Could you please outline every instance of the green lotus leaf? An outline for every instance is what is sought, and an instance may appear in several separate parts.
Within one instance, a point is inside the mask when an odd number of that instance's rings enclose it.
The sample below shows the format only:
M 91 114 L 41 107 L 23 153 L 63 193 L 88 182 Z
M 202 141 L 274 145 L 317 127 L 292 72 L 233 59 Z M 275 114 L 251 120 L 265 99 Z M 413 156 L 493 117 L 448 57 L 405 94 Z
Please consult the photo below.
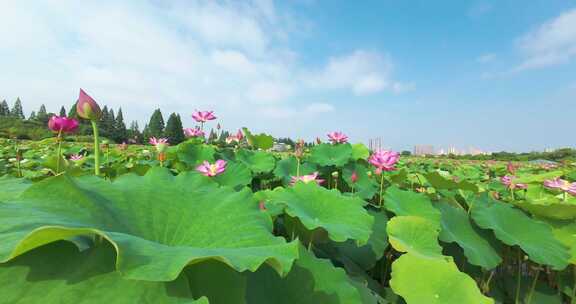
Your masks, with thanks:
M 29 180 L 22 178 L 15 178 L 7 175 L 0 178 L 0 202 L 9 200 L 14 199 L 31 186 L 33 184 Z
M 298 168 L 298 160 L 294 156 L 290 156 L 277 162 L 276 167 L 274 170 L 274 175 L 282 180 L 285 185 L 288 185 L 291 181 L 291 176 L 303 175 L 307 175 L 317 171 L 316 166 L 307 162 L 301 162 L 299 169 Z
M 226 166 L 226 170 L 221 174 L 214 177 L 214 180 L 220 184 L 220 185 L 232 187 L 245 186 L 250 184 L 252 180 L 252 176 L 250 171 L 247 166 L 240 162 L 236 162 L 228 161 Z
M 193 300 L 186 278 L 182 276 L 171 282 L 153 282 L 124 279 L 120 273 L 114 270 L 115 252 L 113 246 L 107 243 L 79 252 L 73 244 L 65 241 L 60 241 L 43 246 L 18 257 L 10 262 L 0 265 L 0 302 L 13 304 L 26 303 L 64 304 L 71 303 L 120 303 L 185 303 L 208 304 L 207 299 Z
M 350 159 L 352 155 L 352 146 L 349 144 L 327 144 L 325 143 L 314 146 L 311 150 L 311 154 L 309 160 L 314 163 L 318 164 L 322 166 L 342 166 L 346 164 Z
M 442 248 L 438 243 L 439 227 L 433 222 L 425 218 L 417 216 L 395 216 L 387 223 L 387 232 L 390 243 L 394 249 L 400 252 L 407 252 L 411 254 L 437 258 L 442 257 Z
M 297 242 L 288 244 L 281 238 L 273 236 L 271 218 L 258 210 L 257 203 L 248 189 L 236 192 L 227 187 L 220 187 L 210 179 L 191 171 L 174 177 L 166 168 L 153 167 L 144 177 L 133 175 L 124 175 L 111 182 L 94 177 L 72 178 L 65 176 L 58 176 L 35 184 L 22 194 L 17 201 L 0 204 L 0 261 L 4 262 L 43 244 L 80 235 L 98 234 L 114 245 L 117 251 L 117 269 L 128 278 L 153 281 L 169 281 L 175 279 L 186 265 L 209 259 L 222 261 L 238 271 L 254 271 L 265 262 L 282 274 L 287 273 L 297 255 Z
M 246 128 L 242 128 L 244 134 L 247 140 L 248 144 L 254 148 L 259 149 L 265 150 L 269 149 L 273 147 L 274 140 L 272 136 L 262 133 L 258 135 L 254 135 Z
M 364 296 L 348 277 L 343 269 L 335 268 L 329 260 L 318 259 L 310 252 L 300 246 L 300 257 L 295 263 L 292 270 L 286 278 L 282 279 L 275 273 L 270 271 L 268 267 L 264 267 L 257 272 L 248 276 L 248 286 L 247 303 L 256 304 L 266 304 L 270 303 L 287 304 L 315 304 L 319 303 L 328 304 L 347 303 L 351 304 L 360 303 L 367 303 L 363 301 Z
M 437 205 L 442 214 L 442 222 L 441 220 L 442 229 L 440 233 L 440 240 L 448 243 L 455 242 L 462 248 L 469 263 L 488 269 L 493 269 L 502 262 L 502 260 L 495 248 L 487 240 L 486 233 L 474 227 L 470 221 L 467 213 L 462 209 L 453 207 L 443 202 Z
M 398 187 L 392 186 L 386 189 L 384 197 L 384 207 L 388 210 L 399 216 L 419 216 L 427 219 L 434 223 L 436 223 L 439 228 L 440 225 L 441 215 L 440 211 L 435 208 L 429 198 L 424 195 L 410 191 L 400 190 Z
M 364 144 L 360 143 L 356 144 L 352 144 L 352 152 L 351 159 L 356 160 L 364 159 L 365 161 L 370 155 L 370 151 Z
M 365 166 L 358 163 L 348 163 L 343 169 L 343 179 L 351 189 L 353 186 L 354 195 L 364 199 L 370 199 L 375 195 L 379 188 L 379 186 L 376 181 L 368 176 L 369 169 Z M 354 172 L 356 173 L 358 180 L 354 183 L 352 183 L 351 177 Z
M 565 173 L 561 170 L 557 170 L 553 171 L 547 172 L 544 173 L 531 175 L 529 174 L 519 176 L 515 181 L 517 183 L 537 184 L 541 184 L 546 180 L 553 179 L 557 177 L 561 176 Z
M 554 236 L 564 245 L 569 248 L 570 254 L 571 255 L 570 262 L 572 264 L 576 264 L 576 225 L 573 221 L 563 220 L 558 220 L 542 219 L 551 226 Z
M 293 187 L 285 188 L 276 188 L 269 196 L 269 201 L 274 204 L 280 204 L 285 206 L 285 212 L 292 217 L 297 217 L 308 230 L 313 230 L 317 228 L 322 228 L 327 231 L 330 239 L 338 242 L 342 242 L 348 239 L 356 240 L 361 245 L 367 242 L 372 232 L 372 227 L 374 220 L 363 207 L 364 201 L 358 198 L 350 197 L 342 195 L 337 189 L 329 190 L 314 183 L 308 183 L 298 182 Z
M 276 160 L 272 154 L 262 151 L 253 151 L 242 149 L 237 152 L 236 157 L 237 161 L 241 162 L 247 166 L 252 172 L 257 173 L 264 173 L 272 171 L 274 169 Z
M 509 204 L 505 204 L 494 200 L 486 194 L 474 203 L 472 210 L 472 218 L 481 228 L 493 230 L 497 238 L 506 244 L 511 246 L 516 245 L 520 246 L 528 255 L 532 261 L 542 264 L 549 265 L 554 269 L 559 270 L 563 269 L 567 266 L 570 255 L 566 247 L 561 244 L 554 236 L 550 226 L 538 220 L 531 218 L 521 211 Z
M 188 142 L 185 142 L 178 145 L 177 152 L 178 159 L 186 164 L 191 167 L 195 167 L 204 161 L 214 162 L 214 157 L 215 151 L 214 147 L 208 145 L 202 144 L 196 144 Z
M 434 188 L 439 189 L 445 189 L 452 190 L 459 189 L 467 191 L 471 191 L 476 193 L 479 191 L 478 186 L 469 182 L 465 181 L 456 182 L 452 180 L 448 179 L 444 177 L 437 171 L 433 171 L 433 172 L 426 174 L 426 179 Z
M 386 230 L 388 218 L 384 212 L 368 210 L 369 214 L 374 217 L 374 223 L 370 237 L 366 245 L 359 247 L 353 242 L 351 240 L 341 243 L 335 243 L 331 244 L 338 250 L 341 259 L 345 264 L 347 259 L 348 260 L 363 268 L 363 270 L 371 269 L 383 255 L 388 245 L 388 239 Z
M 438 258 L 432 258 L 409 253 L 403 255 L 392 263 L 392 277 L 390 281 L 390 285 L 395 293 L 403 297 L 407 303 L 446 304 L 460 304 L 464 303 L 485 304 L 495 303 L 494 301 L 481 293 L 474 280 L 464 273 L 460 272 L 452 259 L 448 257 Z
M 542 217 L 547 217 L 547 218 L 563 220 L 576 218 L 576 197 L 571 196 L 565 201 L 564 201 L 556 195 L 554 195 L 539 184 L 530 184 L 525 194 L 525 200 L 515 202 L 516 205 L 532 214 Z
M 209 299 L 210 304 L 246 304 L 245 298 L 246 296 L 247 274 L 238 272 L 231 268 L 227 265 L 219 261 L 211 260 L 188 266 L 184 271 L 184 275 L 188 280 L 192 296 L 195 298 L 199 298 L 203 296 Z

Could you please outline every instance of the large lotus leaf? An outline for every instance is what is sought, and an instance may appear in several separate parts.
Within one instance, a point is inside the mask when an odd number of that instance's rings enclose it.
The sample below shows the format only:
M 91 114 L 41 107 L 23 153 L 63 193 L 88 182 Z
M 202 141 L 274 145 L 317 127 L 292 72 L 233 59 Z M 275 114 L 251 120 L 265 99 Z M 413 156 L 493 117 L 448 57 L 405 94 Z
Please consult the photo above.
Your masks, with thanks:
M 533 185 L 529 185 L 525 195 L 526 200 L 514 202 L 516 205 L 532 214 L 543 217 L 562 220 L 569 219 L 576 219 L 576 197 L 571 196 L 565 201 L 562 200 L 561 195 L 554 195 L 549 191 L 545 189 L 542 185 Z
M 347 144 L 322 144 L 314 146 L 311 150 L 311 154 L 309 160 L 322 166 L 342 166 L 346 164 L 350 159 L 352 155 L 352 145 L 345 143 Z
M 155 281 L 165 281 L 174 280 L 186 265 L 209 259 L 221 260 L 238 271 L 255 270 L 265 261 L 281 273 L 287 273 L 297 253 L 296 241 L 287 245 L 282 238 L 273 237 L 270 217 L 258 210 L 257 203 L 248 189 L 238 192 L 226 187 L 220 187 L 208 178 L 191 171 L 174 177 L 168 169 L 155 167 L 144 176 L 124 175 L 112 182 L 94 177 L 86 177 L 75 179 L 64 176 L 48 179 L 33 185 L 14 202 L 0 204 L 0 260 L 5 261 L 46 243 L 79 235 L 98 234 L 114 244 L 117 251 L 117 269 L 128 278 Z
M 298 182 L 293 187 L 285 188 L 276 188 L 269 196 L 269 201 L 274 204 L 281 204 L 285 206 L 285 212 L 292 217 L 297 217 L 308 230 L 313 230 L 317 228 L 322 228 L 327 231 L 330 239 L 338 242 L 342 242 L 348 239 L 356 240 L 361 245 L 367 242 L 372 232 L 373 219 L 363 207 L 364 201 L 358 198 L 343 196 L 337 189 L 329 190 L 314 183 L 308 183 Z
M 440 233 L 440 240 L 447 243 L 454 242 L 458 244 L 463 250 L 468 262 L 474 265 L 480 266 L 486 269 L 493 269 L 502 262 L 502 260 L 495 248 L 488 242 L 486 232 L 480 230 L 474 227 L 471 222 L 467 213 L 462 209 L 453 207 L 446 203 L 441 203 L 437 205 L 442 214 L 442 229 Z
M 438 243 L 438 239 L 439 229 L 437 225 L 429 220 L 418 216 L 396 216 L 389 221 L 387 227 L 387 232 L 390 243 L 394 249 L 400 252 L 407 252 L 416 255 L 420 255 L 430 257 L 442 257 L 442 248 Z
M 254 151 L 246 150 L 242 149 L 237 152 L 236 157 L 237 160 L 245 164 L 252 172 L 257 173 L 264 173 L 272 171 L 274 169 L 276 160 L 272 154 L 262 151 Z
M 363 143 L 352 144 L 352 152 L 351 159 L 355 160 L 364 159 L 364 160 L 368 159 L 369 155 L 370 155 L 370 151 Z
M 386 229 L 388 218 L 384 212 L 381 212 L 369 210 L 368 212 L 374 217 L 374 223 L 370 237 L 366 245 L 358 247 L 353 241 L 337 242 L 332 243 L 332 246 L 338 250 L 338 255 L 336 258 L 345 264 L 348 262 L 352 262 L 365 270 L 373 268 L 377 261 L 383 256 L 388 244 Z
M 440 226 L 441 213 L 433 206 L 431 200 L 424 195 L 410 191 L 401 190 L 394 186 L 390 186 L 386 191 L 384 197 L 384 204 L 385 208 L 399 216 L 408 215 L 423 217 Z
M 446 189 L 450 190 L 459 189 L 467 191 L 471 191 L 476 193 L 478 192 L 478 188 L 475 184 L 465 181 L 456 182 L 452 180 L 446 178 L 436 171 L 426 174 L 427 181 L 436 189 Z
M 257 135 L 253 135 L 247 128 L 242 128 L 243 132 L 246 138 L 249 145 L 257 149 L 267 150 L 273 147 L 274 141 L 273 137 L 269 135 L 262 133 Z
M 190 166 L 196 166 L 204 161 L 213 162 L 214 158 L 215 151 L 214 147 L 207 145 L 186 142 L 178 145 L 177 155 L 179 160 L 185 163 Z
M 190 289 L 193 297 L 198 298 L 204 296 L 209 299 L 210 304 L 245 304 L 247 277 L 245 273 L 238 272 L 221 262 L 215 261 L 206 261 L 186 267 L 184 273 L 189 282 Z
M 417 304 L 421 303 L 432 304 L 460 304 L 465 303 L 484 304 L 495 303 L 492 299 L 486 297 L 481 293 L 474 280 L 464 273 L 460 272 L 452 259 L 448 257 L 438 258 L 431 258 L 408 253 L 403 255 L 392 264 L 392 271 L 390 285 L 395 293 L 403 297 L 408 304 Z
M 350 188 L 353 188 L 354 193 L 352 194 L 364 199 L 369 199 L 373 197 L 378 190 L 379 186 L 377 182 L 372 178 L 368 176 L 369 169 L 365 166 L 361 164 L 357 163 L 348 163 L 343 169 L 343 178 Z M 352 182 L 351 177 L 354 172 L 357 176 L 357 181 L 354 183 Z
M 276 167 L 274 170 L 274 175 L 282 180 L 285 185 L 289 184 L 292 176 L 303 175 L 307 175 L 317 171 L 316 166 L 307 162 L 301 162 L 298 169 L 298 160 L 294 156 L 290 156 L 277 162 Z
M 558 220 L 542 219 L 551 226 L 554 236 L 563 244 L 568 247 L 571 255 L 570 262 L 572 264 L 576 264 L 576 224 L 572 221 L 564 221 Z
M 318 259 L 310 252 L 301 247 L 300 250 L 300 257 L 295 263 L 291 271 L 286 278 L 282 279 L 275 273 L 264 267 L 255 273 L 248 276 L 248 286 L 247 303 L 256 304 L 266 304 L 270 303 L 287 304 L 299 303 L 306 304 L 327 303 L 348 303 L 352 304 L 359 303 L 365 303 L 359 289 L 357 289 L 343 269 L 336 268 L 327 260 Z
M 59 241 L 38 248 L 0 266 L 0 302 L 15 304 L 23 303 L 64 304 L 87 304 L 108 303 L 112 304 L 135 303 L 209 303 L 205 298 L 193 301 L 186 278 L 182 276 L 171 282 L 153 282 L 124 279 L 120 273 L 114 270 L 115 251 L 113 247 L 106 243 L 101 246 L 93 247 L 81 252 L 71 243 L 63 241 Z
M 24 191 L 29 188 L 33 184 L 29 180 L 21 178 L 16 178 L 8 176 L 4 176 L 0 178 L 0 202 L 10 200 L 15 198 L 21 194 Z
M 517 183 L 540 184 L 541 184 L 546 180 L 553 179 L 557 177 L 561 176 L 565 173 L 561 170 L 554 170 L 556 171 L 552 171 L 539 174 L 531 175 L 522 175 L 518 177 L 515 181 Z
M 216 181 L 221 185 L 226 186 L 233 187 L 249 185 L 252 180 L 252 176 L 250 171 L 247 166 L 242 163 L 238 162 L 229 161 L 226 166 L 226 170 L 221 174 L 216 176 L 214 179 Z
M 508 204 L 493 200 L 486 193 L 479 200 L 475 202 L 472 211 L 472 218 L 481 228 L 493 230 L 497 238 L 509 246 L 518 245 L 527 253 L 531 260 L 538 263 L 548 265 L 557 270 L 561 270 L 567 266 L 570 255 L 566 247 L 561 244 L 554 236 L 550 226 L 536 219 L 531 218 L 520 210 Z

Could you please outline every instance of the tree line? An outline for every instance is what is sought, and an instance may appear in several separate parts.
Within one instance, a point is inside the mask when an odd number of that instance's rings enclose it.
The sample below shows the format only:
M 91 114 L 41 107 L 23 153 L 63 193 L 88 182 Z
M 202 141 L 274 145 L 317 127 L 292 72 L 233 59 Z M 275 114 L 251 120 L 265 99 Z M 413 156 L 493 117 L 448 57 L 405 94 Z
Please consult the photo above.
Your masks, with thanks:
M 132 121 L 127 128 L 121 107 L 117 111 L 105 105 L 102 109 L 102 117 L 99 123 L 99 129 L 102 136 L 113 142 L 119 143 L 123 142 L 137 144 L 146 143 L 150 137 L 166 137 L 171 144 L 177 144 L 185 140 L 181 118 L 179 114 L 175 113 L 170 114 L 166 123 L 160 109 L 156 109 L 145 126 L 141 130 L 137 121 Z M 75 136 L 92 136 L 92 129 L 88 121 L 79 118 L 76 112 L 76 103 L 70 104 L 68 112 L 65 106 L 61 106 L 58 113 L 48 112 L 46 107 L 43 103 L 37 111 L 32 111 L 28 117 L 24 114 L 22 102 L 18 97 L 11 107 L 5 99 L 0 104 L 0 137 L 4 137 L 37 140 L 53 136 L 46 126 L 51 116 L 56 115 L 79 119 L 80 125 Z M 216 131 L 211 130 L 210 135 L 215 138 L 225 136 L 228 132 L 221 132 L 218 137 Z

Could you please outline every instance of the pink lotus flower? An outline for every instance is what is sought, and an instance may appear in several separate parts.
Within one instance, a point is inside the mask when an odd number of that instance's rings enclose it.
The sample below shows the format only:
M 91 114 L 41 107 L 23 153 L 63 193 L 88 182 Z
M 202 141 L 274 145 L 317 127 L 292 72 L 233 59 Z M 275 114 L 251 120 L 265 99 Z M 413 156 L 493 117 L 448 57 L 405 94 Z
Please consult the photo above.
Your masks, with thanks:
M 195 121 L 203 123 L 207 121 L 216 119 L 216 116 L 214 116 L 213 111 L 197 111 L 192 114 L 192 117 Z
M 184 133 L 186 137 L 204 137 L 205 133 L 199 128 L 198 127 L 194 128 L 187 128 L 183 129 Z
M 241 130 L 238 130 L 237 134 L 235 135 L 231 135 L 226 138 L 226 143 L 228 143 L 229 144 L 234 142 L 239 143 L 244 137 L 244 136 Z
M 335 131 L 337 132 L 332 132 L 328 134 L 327 135 L 330 141 L 334 144 L 342 143 L 346 143 L 348 141 L 348 137 L 344 134 L 341 132 Z
M 508 162 L 507 166 L 506 166 L 508 173 L 512 174 L 513 176 L 516 172 L 516 169 L 519 167 L 515 165 L 511 162 Z
M 544 186 L 551 189 L 557 189 L 570 194 L 574 196 L 576 196 L 576 182 L 572 183 L 568 181 L 558 178 L 556 178 L 556 179 L 544 181 Z
M 377 168 L 376 171 L 377 174 L 381 174 L 382 171 L 392 171 L 396 169 L 395 165 L 398 161 L 401 155 L 397 152 L 391 151 L 381 150 L 375 152 L 369 157 L 368 162 Z
M 516 176 L 513 176 L 508 175 L 501 177 L 501 183 L 506 186 L 509 190 L 520 189 L 527 189 L 527 184 L 519 183 L 514 183 L 514 179 L 516 179 Z
M 226 169 L 227 162 L 224 160 L 218 160 L 213 164 L 211 164 L 207 161 L 205 161 L 195 169 L 202 174 L 202 175 L 210 177 L 216 176 L 224 172 Z
M 324 180 L 318 178 L 319 173 L 318 172 L 314 172 L 314 173 L 308 175 L 298 176 L 292 176 L 291 179 L 290 185 L 293 185 L 300 181 L 306 183 L 314 182 L 318 184 L 319 185 L 324 182 Z
M 358 176 L 356 172 L 357 171 L 354 171 L 351 176 L 351 181 L 352 183 L 356 183 L 358 180 Z
M 165 152 L 165 151 L 169 145 L 168 140 L 167 138 L 160 138 L 152 137 L 149 139 L 149 143 L 155 146 L 158 152 L 162 153 Z
M 83 155 L 77 154 L 73 154 L 75 155 L 71 155 L 69 159 L 73 161 L 79 161 L 83 159 L 84 157 Z
M 80 88 L 79 98 L 77 102 L 76 107 L 77 113 L 79 117 L 90 120 L 97 121 L 102 117 L 102 112 L 99 106 L 94 99 L 87 94 Z
M 50 119 L 49 118 L 48 125 L 49 129 L 55 132 L 60 133 L 70 133 L 74 132 L 78 128 L 79 124 L 77 120 L 72 118 L 62 117 L 53 115 Z

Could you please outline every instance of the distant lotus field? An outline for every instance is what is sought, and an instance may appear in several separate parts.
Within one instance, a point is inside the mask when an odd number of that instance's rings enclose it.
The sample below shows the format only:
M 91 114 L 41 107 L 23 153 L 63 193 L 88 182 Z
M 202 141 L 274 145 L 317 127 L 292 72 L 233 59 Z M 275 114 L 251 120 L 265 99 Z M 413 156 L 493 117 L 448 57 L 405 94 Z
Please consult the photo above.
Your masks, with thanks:
M 98 125 L 101 114 L 98 103 L 82 90 L 77 103 L 78 115 L 92 123 L 94 143 L 73 142 L 78 120 L 53 115 L 46 126 L 55 136 L 39 142 L 0 138 L 0 303 L 209 303 L 213 304 L 290 303 L 403 303 L 414 304 L 511 303 L 522 304 L 576 303 L 576 168 L 572 163 L 540 164 L 405 157 L 394 151 L 372 151 L 340 131 L 323 134 L 313 143 L 299 142 L 281 153 L 273 149 L 273 136 L 253 133 L 245 128 L 232 132 L 223 144 L 205 138 L 205 128 L 219 119 L 213 111 L 196 111 L 188 118 L 198 126 L 184 130 L 187 140 L 174 146 L 165 138 L 149 138 L 149 145 L 111 144 L 98 138 Z

